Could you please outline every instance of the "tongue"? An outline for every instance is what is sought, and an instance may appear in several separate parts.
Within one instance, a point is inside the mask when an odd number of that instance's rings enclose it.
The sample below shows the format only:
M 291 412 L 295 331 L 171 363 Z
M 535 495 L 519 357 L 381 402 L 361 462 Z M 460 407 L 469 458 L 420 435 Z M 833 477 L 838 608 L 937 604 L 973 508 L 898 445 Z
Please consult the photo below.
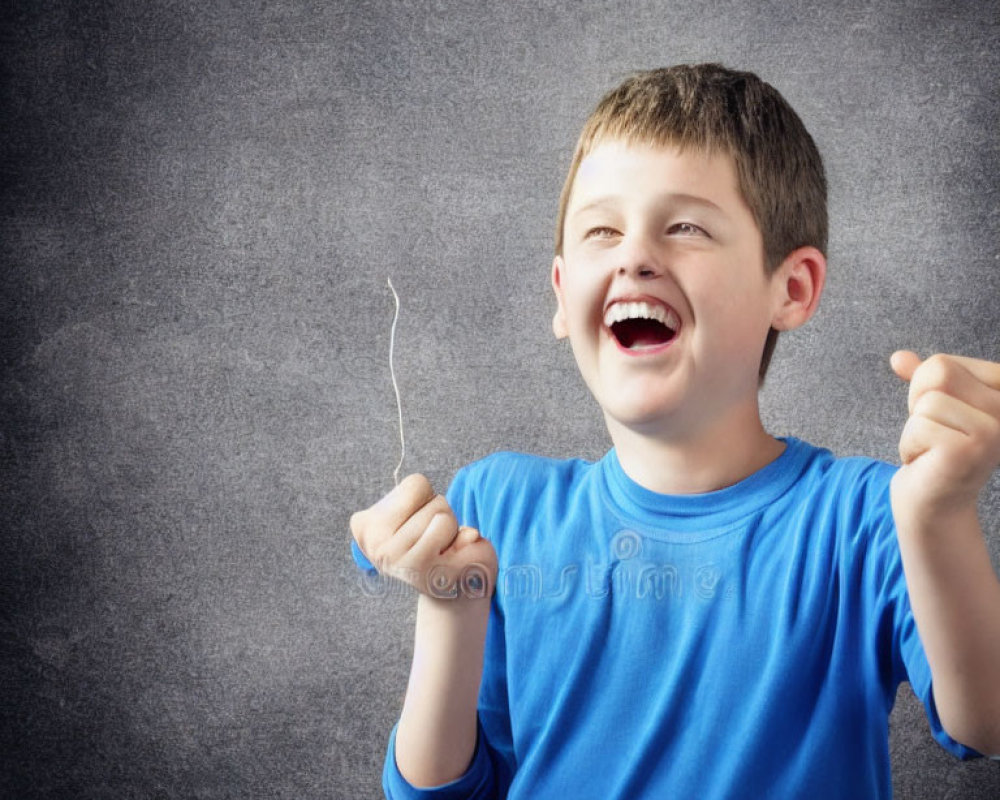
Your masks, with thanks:
M 629 349 L 656 346 L 666 342 L 673 336 L 673 331 L 655 320 L 643 319 L 631 319 L 615 323 L 612 329 L 615 336 L 623 346 Z

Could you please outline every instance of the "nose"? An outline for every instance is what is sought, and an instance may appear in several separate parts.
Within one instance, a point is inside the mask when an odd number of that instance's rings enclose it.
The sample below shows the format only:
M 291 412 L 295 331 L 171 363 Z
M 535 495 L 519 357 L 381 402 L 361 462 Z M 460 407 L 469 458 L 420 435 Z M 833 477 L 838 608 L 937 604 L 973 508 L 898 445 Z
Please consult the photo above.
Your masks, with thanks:
M 660 276 L 663 270 L 651 248 L 643 246 L 642 242 L 634 242 L 631 246 L 622 251 L 618 270 L 618 274 L 623 277 L 631 276 L 642 279 L 650 279 Z

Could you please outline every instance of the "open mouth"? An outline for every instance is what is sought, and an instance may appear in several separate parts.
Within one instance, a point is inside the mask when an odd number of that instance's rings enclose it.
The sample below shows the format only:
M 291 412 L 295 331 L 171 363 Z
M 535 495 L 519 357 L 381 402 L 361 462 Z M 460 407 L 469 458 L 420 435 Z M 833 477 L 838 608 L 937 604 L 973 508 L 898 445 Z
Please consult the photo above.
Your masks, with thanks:
M 604 321 L 611 334 L 622 348 L 632 351 L 638 351 L 661 347 L 669 343 L 675 338 L 680 327 L 680 319 L 674 311 L 662 305 L 640 301 L 636 302 L 618 302 L 609 307 L 605 314 Z

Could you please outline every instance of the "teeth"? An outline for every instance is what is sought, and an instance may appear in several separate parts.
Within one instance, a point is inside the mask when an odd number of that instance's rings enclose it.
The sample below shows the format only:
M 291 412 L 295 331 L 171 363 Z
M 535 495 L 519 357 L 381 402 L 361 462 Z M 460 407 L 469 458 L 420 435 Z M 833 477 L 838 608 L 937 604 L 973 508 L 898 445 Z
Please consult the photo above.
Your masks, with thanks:
M 614 303 L 606 312 L 604 318 L 605 325 L 610 327 L 615 323 L 630 319 L 653 319 L 673 330 L 678 330 L 680 322 L 679 318 L 674 311 L 663 306 L 641 302 L 622 302 Z

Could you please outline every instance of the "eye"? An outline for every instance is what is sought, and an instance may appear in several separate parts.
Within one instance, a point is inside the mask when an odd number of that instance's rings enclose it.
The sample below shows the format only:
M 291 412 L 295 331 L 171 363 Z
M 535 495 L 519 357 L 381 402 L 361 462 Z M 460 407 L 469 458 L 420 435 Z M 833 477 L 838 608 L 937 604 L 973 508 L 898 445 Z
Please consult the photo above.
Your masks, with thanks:
M 587 230 L 584 236 L 585 239 L 607 239 L 618 235 L 618 231 L 612 228 L 605 226 L 597 226 Z
M 689 222 L 678 222 L 668 228 L 668 234 L 677 234 L 683 236 L 708 236 L 707 232 L 699 226 Z

